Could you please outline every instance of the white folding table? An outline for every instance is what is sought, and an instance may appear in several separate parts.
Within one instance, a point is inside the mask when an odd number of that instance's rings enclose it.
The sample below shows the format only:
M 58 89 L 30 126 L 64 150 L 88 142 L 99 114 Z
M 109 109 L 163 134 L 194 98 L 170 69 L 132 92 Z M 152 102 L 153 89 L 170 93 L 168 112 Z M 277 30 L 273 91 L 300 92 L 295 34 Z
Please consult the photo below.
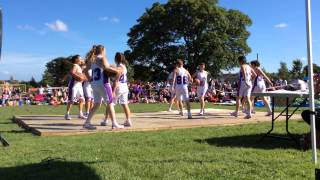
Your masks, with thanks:
M 252 93 L 252 96 L 259 97 L 266 96 L 270 96 L 272 100 L 272 106 L 271 104 L 272 110 L 272 124 L 271 129 L 260 139 L 262 140 L 266 137 L 272 137 L 286 139 L 290 139 L 292 140 L 299 146 L 298 140 L 289 132 L 289 126 L 288 124 L 289 120 L 292 116 L 301 106 L 307 102 L 307 98 L 309 97 L 309 93 L 306 91 L 296 91 L 280 90 L 276 90 L 274 91 L 270 91 L 262 93 Z M 273 135 L 270 133 L 273 131 L 274 127 L 274 121 L 275 121 L 281 116 L 285 116 L 286 122 L 286 131 L 289 138 Z M 275 115 L 275 99 L 278 98 L 285 98 L 285 106 L 283 110 L 276 116 Z M 289 108 L 292 107 L 293 103 L 295 102 L 297 98 L 301 98 L 305 99 L 303 101 L 299 103 L 299 105 L 294 108 L 292 112 L 289 112 Z M 289 102 L 289 98 L 293 98 L 293 102 Z

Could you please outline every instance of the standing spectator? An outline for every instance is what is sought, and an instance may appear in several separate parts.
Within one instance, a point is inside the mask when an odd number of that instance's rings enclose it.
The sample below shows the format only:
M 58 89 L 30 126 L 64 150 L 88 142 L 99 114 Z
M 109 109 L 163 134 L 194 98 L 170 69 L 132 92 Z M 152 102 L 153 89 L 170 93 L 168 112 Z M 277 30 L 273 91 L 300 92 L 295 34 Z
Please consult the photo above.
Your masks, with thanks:
M 44 94 L 44 90 L 45 90 L 41 85 L 40 88 L 37 90 L 39 90 L 39 94 L 42 95 Z

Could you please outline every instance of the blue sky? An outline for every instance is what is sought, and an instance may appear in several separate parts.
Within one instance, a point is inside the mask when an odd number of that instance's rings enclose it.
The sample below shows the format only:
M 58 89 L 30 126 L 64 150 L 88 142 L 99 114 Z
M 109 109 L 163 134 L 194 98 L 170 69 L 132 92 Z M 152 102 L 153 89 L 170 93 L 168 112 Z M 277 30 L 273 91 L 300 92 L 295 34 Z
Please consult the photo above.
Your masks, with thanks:
M 127 34 L 136 21 L 142 14 L 146 8 L 151 6 L 156 1 L 150 0 L 120 0 L 116 1 L 90 0 L 73 1 L 69 0 L 1 0 L 0 5 L 4 12 L 4 21 L 3 54 L 0 64 L 0 79 L 8 79 L 12 75 L 19 80 L 30 80 L 33 75 L 37 81 L 41 79 L 46 63 L 55 57 L 79 54 L 83 56 L 93 44 L 103 44 L 107 49 L 107 55 L 109 60 L 113 63 L 113 57 L 116 51 L 123 51 L 127 49 Z M 254 59 L 258 53 L 262 64 L 268 71 L 273 72 L 277 71 L 280 61 L 287 62 L 290 68 L 293 59 L 300 58 L 306 65 L 306 41 L 305 18 L 305 0 L 220 0 L 220 6 L 230 9 L 238 9 L 251 17 L 253 24 L 249 29 L 251 35 L 248 41 L 249 46 L 252 48 L 252 53 L 248 55 L 248 59 Z M 314 61 L 319 64 L 320 56 L 320 24 L 320 5 L 319 1 L 312 0 L 312 9 Z M 167 2 L 165 0 L 159 2 Z

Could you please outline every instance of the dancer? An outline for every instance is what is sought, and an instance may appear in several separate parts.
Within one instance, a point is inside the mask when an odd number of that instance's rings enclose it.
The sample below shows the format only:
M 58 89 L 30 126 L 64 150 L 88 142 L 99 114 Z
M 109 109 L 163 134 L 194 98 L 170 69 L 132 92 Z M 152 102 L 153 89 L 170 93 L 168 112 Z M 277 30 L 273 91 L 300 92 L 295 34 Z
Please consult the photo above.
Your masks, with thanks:
M 265 79 L 271 87 L 273 86 L 272 82 L 270 80 L 262 70 L 260 67 L 260 64 L 258 60 L 254 60 L 256 61 L 251 61 L 251 66 L 255 72 L 257 76 L 256 76 L 253 87 L 252 92 L 263 93 L 261 92 L 266 92 L 266 88 Z M 265 115 L 269 116 L 272 115 L 272 112 L 270 104 L 266 97 L 262 97 L 262 99 L 264 103 L 267 107 L 268 109 L 268 113 Z M 253 96 L 251 96 L 251 101 L 253 105 L 255 97 Z M 255 106 L 253 106 L 252 111 L 254 107 Z
M 106 79 L 104 71 L 106 71 L 114 73 L 119 74 L 118 70 L 114 68 L 111 67 L 108 63 L 106 57 L 105 49 L 102 45 L 98 45 L 93 52 L 91 57 L 89 58 L 87 66 L 85 72 L 87 76 L 89 76 L 88 71 L 90 68 L 92 71 L 92 83 L 91 83 L 93 90 L 94 101 L 94 105 L 92 109 L 90 111 L 88 117 L 85 122 L 83 126 L 85 129 L 93 130 L 97 128 L 91 124 L 91 120 L 96 111 L 98 110 L 101 105 L 102 101 L 106 104 L 108 111 L 108 112 L 111 116 L 112 122 L 112 129 L 123 128 L 123 126 L 118 124 L 115 118 L 115 114 L 113 106 L 110 106 L 109 102 L 109 98 L 111 95 L 107 93 L 104 85 L 107 78 Z
M 82 83 L 86 78 L 84 74 L 82 72 L 80 65 L 82 62 L 80 55 L 74 55 L 76 56 L 72 56 L 71 61 L 73 65 L 69 73 L 70 78 L 71 76 L 68 86 L 68 101 L 67 108 L 65 116 L 66 121 L 67 120 L 71 120 L 70 111 L 72 106 L 75 101 L 79 100 L 79 113 L 78 117 L 82 119 L 86 119 L 87 117 L 83 115 L 82 108 L 83 110 L 84 97 Z
M 191 84 L 193 81 L 193 80 L 190 74 L 183 66 L 183 61 L 182 59 L 178 59 L 177 62 L 177 66 L 175 70 L 174 71 L 173 82 L 175 90 L 177 100 L 179 101 L 179 106 L 180 112 L 179 114 L 183 116 L 183 102 L 186 102 L 188 113 L 188 119 L 192 119 L 191 109 L 189 100 L 188 85 L 189 81 Z
M 85 99 L 85 105 L 86 111 L 85 116 L 89 116 L 88 115 L 93 106 L 93 100 L 94 102 L 93 95 L 93 90 L 91 84 L 92 79 L 91 78 L 87 80 L 83 82 L 83 87 Z M 88 64 L 89 58 L 92 57 L 95 50 L 96 46 L 93 46 L 92 51 L 88 52 L 86 56 L 86 60 L 85 64 Z M 92 71 L 90 68 L 88 71 L 88 75 L 91 77 L 92 77 Z M 85 66 L 84 67 L 85 69 Z
M 208 83 L 207 81 L 208 73 L 209 72 L 205 71 L 205 64 L 203 63 L 202 62 L 199 66 L 199 71 L 194 74 L 195 81 L 197 81 L 198 82 L 197 87 L 197 95 L 199 99 L 200 103 L 200 111 L 199 115 L 204 115 L 205 103 L 205 95 L 208 89 Z
M 169 75 L 167 80 L 170 86 L 169 87 L 169 91 L 171 96 L 169 104 L 169 108 L 168 111 L 170 112 L 172 111 L 172 107 L 173 105 L 176 101 L 176 96 L 173 82 L 174 70 L 176 67 L 174 66 L 171 71 Z
M 241 56 L 237 58 L 240 65 L 240 71 L 239 73 L 240 77 L 239 81 L 239 85 L 236 102 L 236 110 L 229 115 L 237 117 L 239 116 L 239 111 L 241 103 L 241 99 L 244 98 L 244 99 L 247 103 L 248 107 L 248 112 L 246 116 L 245 115 L 245 119 L 250 119 L 252 116 L 252 105 L 250 99 L 252 87 L 252 76 L 256 77 L 255 76 L 255 75 L 251 68 L 247 63 L 246 65 L 246 60 L 245 56 Z
M 126 69 L 127 60 L 126 60 L 124 55 L 118 52 L 117 52 L 115 56 L 115 61 L 117 65 L 117 68 L 119 72 L 120 76 L 119 76 L 115 79 L 114 88 L 115 95 L 113 99 L 113 104 L 121 104 L 124 110 L 126 117 L 126 121 L 124 122 L 124 126 L 127 127 L 132 127 L 131 114 L 128 104 L 128 95 L 129 91 L 127 81 L 127 67 Z

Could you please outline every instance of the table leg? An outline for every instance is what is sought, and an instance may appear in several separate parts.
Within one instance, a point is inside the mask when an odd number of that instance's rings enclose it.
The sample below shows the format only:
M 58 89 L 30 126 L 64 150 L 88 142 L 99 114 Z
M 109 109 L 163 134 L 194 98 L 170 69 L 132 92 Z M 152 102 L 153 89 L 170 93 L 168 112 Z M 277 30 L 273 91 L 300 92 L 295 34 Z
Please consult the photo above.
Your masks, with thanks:
M 260 142 L 261 141 L 266 137 L 270 135 L 274 128 L 275 115 L 274 114 L 275 111 L 273 110 L 275 109 L 274 106 L 275 108 L 274 97 L 272 97 L 272 107 L 271 105 L 272 109 L 272 124 L 271 128 L 264 136 L 260 138 Z
M 289 128 L 288 126 L 289 120 L 291 116 L 289 116 L 289 97 L 287 97 L 286 100 L 287 107 L 286 112 L 286 117 L 285 115 L 286 119 L 286 130 L 287 134 L 297 145 L 299 148 L 299 144 L 295 137 L 289 132 Z

